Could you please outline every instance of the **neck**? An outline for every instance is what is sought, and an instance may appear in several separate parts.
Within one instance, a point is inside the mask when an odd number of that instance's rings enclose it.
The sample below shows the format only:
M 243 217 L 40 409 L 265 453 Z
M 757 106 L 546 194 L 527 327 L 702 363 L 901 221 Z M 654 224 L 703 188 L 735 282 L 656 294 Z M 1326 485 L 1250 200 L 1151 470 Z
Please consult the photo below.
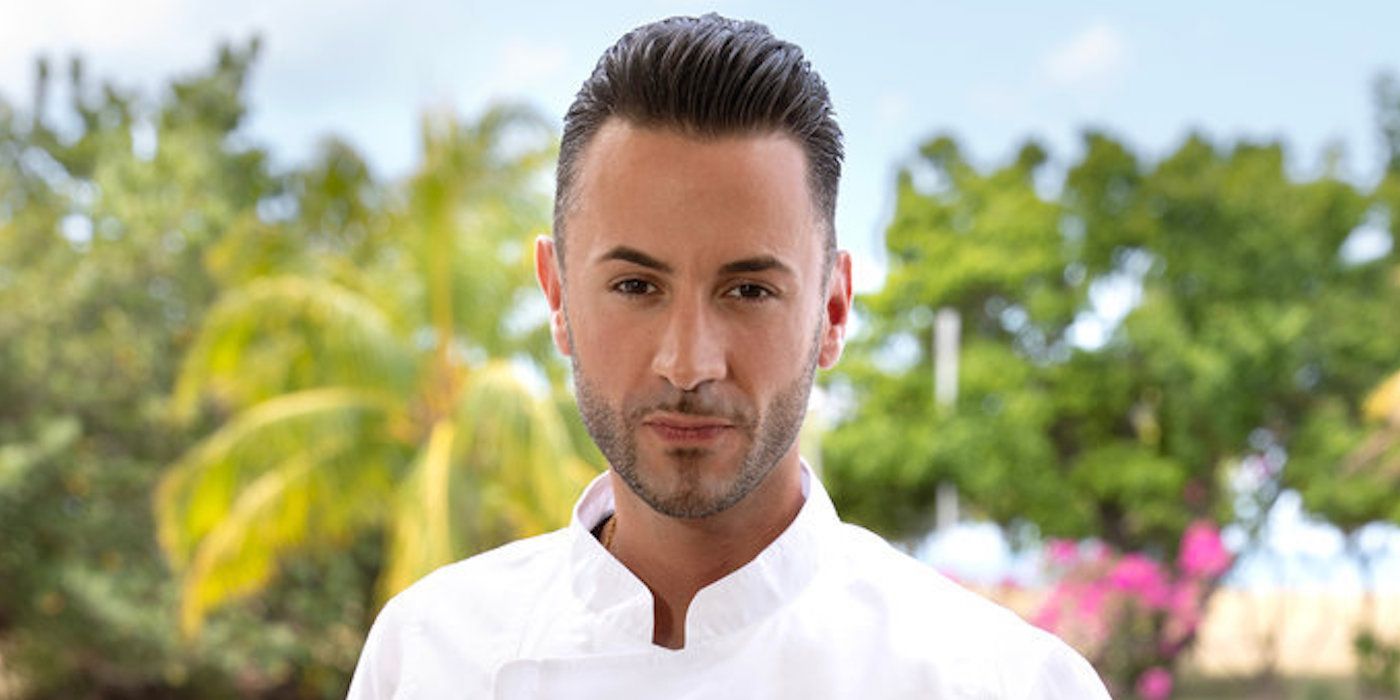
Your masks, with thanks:
M 795 448 L 779 462 L 757 487 L 736 505 L 713 516 L 691 519 L 676 518 L 657 513 L 635 496 L 615 473 L 611 475 L 616 508 L 616 528 L 611 539 L 611 552 L 651 590 L 654 602 L 653 644 L 675 649 L 684 647 L 685 623 L 687 608 L 698 591 L 752 561 L 787 528 L 803 505 L 799 459 Z

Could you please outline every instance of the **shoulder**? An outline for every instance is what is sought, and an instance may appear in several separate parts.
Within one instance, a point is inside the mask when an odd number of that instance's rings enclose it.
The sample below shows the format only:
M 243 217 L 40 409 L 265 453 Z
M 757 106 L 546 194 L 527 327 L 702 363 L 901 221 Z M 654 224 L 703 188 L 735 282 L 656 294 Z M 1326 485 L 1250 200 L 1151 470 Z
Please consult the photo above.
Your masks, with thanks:
M 917 636 L 921 642 L 948 640 L 965 649 L 968 645 L 1004 643 L 1007 637 L 1030 640 L 1044 634 L 1007 609 L 963 587 L 928 565 L 897 549 L 875 534 L 858 526 L 843 523 L 837 531 L 838 543 L 833 550 L 838 558 L 837 570 L 842 572 L 839 580 L 852 600 L 876 613 L 891 616 L 893 623 Z
M 1081 656 L 1053 635 L 1032 625 L 1012 611 L 956 583 L 932 567 L 900 551 L 875 534 L 857 526 L 842 523 L 838 531 L 837 557 L 841 595 L 880 637 L 879 645 L 888 647 L 889 653 L 912 664 L 925 665 L 945 681 L 963 675 L 957 686 L 978 689 L 976 696 L 1020 698 L 1107 698 L 1096 673 Z
M 568 532 L 563 530 L 515 542 L 437 569 L 390 599 L 376 618 L 364 646 L 352 680 L 350 698 L 359 699 L 395 697 L 398 692 L 409 693 L 447 687 L 485 689 L 492 669 L 519 644 L 521 623 L 545 588 L 566 578 L 555 573 L 567 566 Z
M 437 569 L 395 596 L 390 604 L 398 608 L 400 615 L 421 620 L 462 619 L 465 614 L 473 619 L 510 615 L 521 601 L 530 600 L 532 589 L 544 587 L 558 578 L 549 574 L 567 565 L 568 534 L 565 529 L 513 542 Z

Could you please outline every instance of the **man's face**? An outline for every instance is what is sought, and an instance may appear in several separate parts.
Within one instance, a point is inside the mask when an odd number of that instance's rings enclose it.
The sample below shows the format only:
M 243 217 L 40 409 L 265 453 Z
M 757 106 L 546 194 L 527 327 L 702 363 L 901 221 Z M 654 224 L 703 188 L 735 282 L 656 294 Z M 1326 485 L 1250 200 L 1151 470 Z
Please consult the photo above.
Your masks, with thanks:
M 797 459 L 796 442 L 816 365 L 828 367 L 838 358 L 850 303 L 849 260 L 844 252 L 835 256 L 826 287 L 823 223 L 815 212 L 807 185 L 805 154 L 794 140 L 781 134 L 700 140 L 670 130 L 644 129 L 614 118 L 599 130 L 581 158 L 570 211 L 566 212 L 563 278 L 550 239 L 537 243 L 537 272 L 551 307 L 555 343 L 572 361 L 579 404 L 588 430 L 615 471 L 653 510 L 676 517 L 699 518 L 723 511 L 743 499 L 780 461 Z

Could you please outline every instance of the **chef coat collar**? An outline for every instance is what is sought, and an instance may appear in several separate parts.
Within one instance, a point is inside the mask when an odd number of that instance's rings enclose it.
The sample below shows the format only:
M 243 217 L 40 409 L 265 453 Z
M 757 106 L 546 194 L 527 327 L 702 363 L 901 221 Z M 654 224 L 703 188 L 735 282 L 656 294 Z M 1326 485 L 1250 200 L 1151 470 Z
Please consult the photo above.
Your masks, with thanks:
M 801 482 L 805 503 L 787 529 L 747 564 L 700 590 L 689 606 L 686 618 L 686 647 L 692 647 L 748 627 L 795 599 L 818 573 L 825 531 L 839 522 L 830 498 L 805 461 L 801 462 Z M 626 623 L 631 635 L 645 635 L 645 643 L 651 643 L 653 617 L 651 593 L 640 580 L 601 545 L 591 532 L 616 509 L 609 471 L 595 477 L 575 506 L 569 532 L 571 537 L 570 568 L 573 592 L 591 612 Z

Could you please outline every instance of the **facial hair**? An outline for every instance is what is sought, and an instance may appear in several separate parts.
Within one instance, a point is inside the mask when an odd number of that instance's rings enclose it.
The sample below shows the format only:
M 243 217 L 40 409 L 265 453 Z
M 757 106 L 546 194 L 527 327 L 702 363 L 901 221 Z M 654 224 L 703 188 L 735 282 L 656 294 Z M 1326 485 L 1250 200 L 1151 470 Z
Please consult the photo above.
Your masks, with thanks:
M 672 517 L 690 519 L 705 518 L 730 509 L 761 484 L 797 439 L 803 422 L 819 354 L 822 326 L 820 322 L 801 372 L 758 411 L 745 402 L 722 394 L 712 381 L 691 390 L 681 390 L 671 386 L 620 410 L 609 404 L 581 366 L 576 353 L 570 355 L 577 397 L 585 427 L 613 469 L 636 495 L 654 511 Z M 646 416 L 659 411 L 724 419 L 744 436 L 748 445 L 735 476 L 716 488 L 706 488 L 702 461 L 709 450 L 683 447 L 666 451 L 671 465 L 639 465 L 636 437 Z M 679 486 L 665 490 L 654 476 L 661 467 L 677 470 Z

